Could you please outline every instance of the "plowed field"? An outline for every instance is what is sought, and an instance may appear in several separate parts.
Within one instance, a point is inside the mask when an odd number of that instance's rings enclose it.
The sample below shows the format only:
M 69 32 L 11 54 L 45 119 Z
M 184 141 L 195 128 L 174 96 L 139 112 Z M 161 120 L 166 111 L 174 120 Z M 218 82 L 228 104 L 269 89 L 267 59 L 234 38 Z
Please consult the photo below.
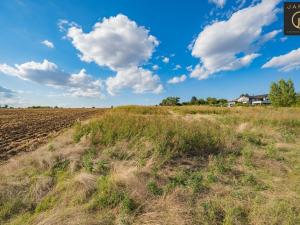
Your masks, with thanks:
M 83 120 L 95 115 L 103 113 L 105 109 L 2 109 L 0 112 L 0 160 L 6 159 L 15 154 L 21 151 L 28 151 L 32 150 L 42 143 L 46 141 L 50 134 L 54 134 L 59 131 L 74 124 L 78 120 Z

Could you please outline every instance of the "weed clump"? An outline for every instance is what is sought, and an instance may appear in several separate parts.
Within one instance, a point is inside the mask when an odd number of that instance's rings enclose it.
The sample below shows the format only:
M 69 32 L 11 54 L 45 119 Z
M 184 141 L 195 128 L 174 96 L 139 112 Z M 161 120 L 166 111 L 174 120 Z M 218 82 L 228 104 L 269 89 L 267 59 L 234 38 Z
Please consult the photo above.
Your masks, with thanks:
M 75 131 L 75 137 L 89 136 L 92 144 L 110 148 L 118 143 L 128 142 L 132 150 L 137 149 L 144 142 L 148 142 L 152 143 L 152 149 L 145 149 L 146 153 L 140 148 L 132 154 L 137 157 L 146 156 L 160 158 L 162 163 L 169 160 L 184 156 L 192 157 L 196 156 L 200 157 L 204 157 L 210 154 L 215 154 L 222 150 L 225 151 L 232 147 L 227 145 L 227 141 L 225 137 L 225 130 L 219 126 L 208 121 L 199 123 L 193 123 L 184 121 L 180 119 L 165 118 L 160 116 L 150 117 L 145 117 L 140 115 L 120 113 L 115 113 L 106 115 L 101 119 L 82 126 Z M 147 150 L 152 151 L 147 153 Z

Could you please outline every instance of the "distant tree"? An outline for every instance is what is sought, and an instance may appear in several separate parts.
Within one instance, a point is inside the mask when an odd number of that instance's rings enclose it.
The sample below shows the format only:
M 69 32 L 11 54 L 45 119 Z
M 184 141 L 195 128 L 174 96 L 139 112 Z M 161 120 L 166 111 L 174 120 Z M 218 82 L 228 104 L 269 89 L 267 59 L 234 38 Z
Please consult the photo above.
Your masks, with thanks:
M 193 96 L 190 101 L 190 104 L 193 105 L 197 105 L 198 104 L 198 100 L 197 97 Z
M 277 83 L 273 82 L 271 85 L 269 96 L 269 97 L 271 101 L 272 105 L 279 107 L 288 107 L 294 105 L 296 102 L 296 93 L 295 91 L 293 82 L 290 80 L 286 81 L 282 79 Z
M 179 100 L 180 102 L 180 98 L 178 97 L 167 97 L 165 100 L 164 98 L 160 104 L 162 106 L 171 106 L 180 105 Z
M 199 100 L 198 98 L 198 103 L 199 105 L 203 105 L 207 104 L 207 101 L 205 99 L 201 98 Z
M 188 102 L 183 102 L 180 104 L 185 105 L 190 105 L 190 104 L 189 100 Z
M 214 105 L 218 104 L 218 100 L 216 98 L 208 97 L 206 100 L 209 105 Z
M 4 105 L 4 108 L 8 108 L 8 105 Z
M 241 94 L 240 97 L 247 97 L 251 96 L 247 93 L 245 94 Z
M 221 105 L 227 105 L 228 101 L 227 99 L 218 99 L 218 104 Z

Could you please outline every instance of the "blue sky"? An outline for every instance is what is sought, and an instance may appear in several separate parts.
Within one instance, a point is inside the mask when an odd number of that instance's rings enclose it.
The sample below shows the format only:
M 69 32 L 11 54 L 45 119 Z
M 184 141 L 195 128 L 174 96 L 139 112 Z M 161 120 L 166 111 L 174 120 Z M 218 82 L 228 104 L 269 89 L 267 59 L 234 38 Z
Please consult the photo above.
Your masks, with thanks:
M 154 105 L 159 103 L 162 98 L 169 96 L 179 96 L 183 101 L 188 100 L 193 96 L 204 98 L 208 96 L 231 99 L 243 93 L 260 94 L 268 92 L 270 83 L 282 78 L 287 79 L 291 78 L 295 83 L 296 89 L 300 91 L 300 77 L 299 73 L 300 61 L 300 36 L 283 36 L 283 3 L 279 0 L 200 0 L 176 1 L 146 0 L 60 1 L 1 0 L 0 6 L 0 103 L 18 106 L 41 105 L 55 105 L 67 107 L 87 107 L 94 106 L 101 107 L 113 105 L 138 104 Z

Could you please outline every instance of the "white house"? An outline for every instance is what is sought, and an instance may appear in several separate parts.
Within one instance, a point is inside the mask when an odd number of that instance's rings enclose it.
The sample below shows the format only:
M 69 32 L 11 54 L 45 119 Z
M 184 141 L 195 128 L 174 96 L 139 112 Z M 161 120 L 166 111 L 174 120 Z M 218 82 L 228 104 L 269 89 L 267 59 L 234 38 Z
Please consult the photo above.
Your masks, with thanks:
M 242 95 L 238 98 L 228 102 L 228 106 L 232 106 L 238 103 L 240 104 L 257 105 L 262 105 L 271 104 L 271 102 L 267 94 L 263 94 L 265 95 L 255 95 L 251 96 L 247 95 Z

